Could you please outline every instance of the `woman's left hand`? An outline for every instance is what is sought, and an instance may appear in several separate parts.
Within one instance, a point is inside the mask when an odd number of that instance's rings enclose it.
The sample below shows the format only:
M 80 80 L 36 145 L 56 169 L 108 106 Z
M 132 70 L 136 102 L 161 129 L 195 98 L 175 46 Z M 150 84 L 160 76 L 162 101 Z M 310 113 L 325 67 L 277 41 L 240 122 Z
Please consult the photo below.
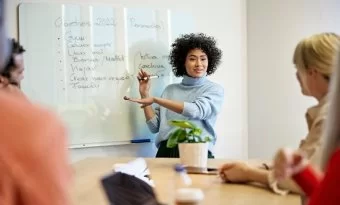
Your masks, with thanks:
M 154 98 L 152 97 L 148 97 L 140 99 L 134 98 L 130 98 L 125 96 L 124 99 L 125 100 L 132 101 L 130 102 L 135 102 L 141 104 L 141 108 L 142 108 L 152 105 L 154 102 Z
M 241 183 L 245 183 L 250 181 L 249 176 L 249 172 L 251 168 L 248 164 L 241 162 L 233 162 L 231 163 L 227 163 L 222 166 L 219 170 L 219 174 L 223 181 L 224 180 L 226 182 Z

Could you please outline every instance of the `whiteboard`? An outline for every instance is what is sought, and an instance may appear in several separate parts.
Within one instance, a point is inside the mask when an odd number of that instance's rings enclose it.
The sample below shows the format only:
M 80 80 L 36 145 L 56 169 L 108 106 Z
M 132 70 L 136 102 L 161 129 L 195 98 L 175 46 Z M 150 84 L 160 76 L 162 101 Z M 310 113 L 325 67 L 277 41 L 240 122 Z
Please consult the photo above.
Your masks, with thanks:
M 25 54 L 25 78 L 22 83 L 22 88 L 24 92 L 31 100 L 44 105 L 57 112 L 65 123 L 70 137 L 70 147 L 100 146 L 127 143 L 134 139 L 142 138 L 153 139 L 153 135 L 146 126 L 143 112 L 138 105 L 123 101 L 124 95 L 139 97 L 136 75 L 141 68 L 152 74 L 160 75 L 159 79 L 152 79 L 152 95 L 159 96 L 167 84 L 177 81 L 172 74 L 168 60 L 169 50 L 172 40 L 182 34 L 194 31 L 194 22 L 189 12 L 173 11 L 166 9 L 142 8 L 122 8 L 105 5 L 39 3 L 25 3 L 19 5 L 19 36 L 20 42 L 26 50 Z M 184 21 L 187 26 L 182 26 Z

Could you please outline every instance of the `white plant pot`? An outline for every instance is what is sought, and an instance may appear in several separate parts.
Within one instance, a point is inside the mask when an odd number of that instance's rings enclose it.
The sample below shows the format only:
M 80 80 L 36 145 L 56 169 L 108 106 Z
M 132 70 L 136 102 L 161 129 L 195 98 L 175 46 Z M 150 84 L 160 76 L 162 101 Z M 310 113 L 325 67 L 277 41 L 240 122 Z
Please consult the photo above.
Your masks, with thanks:
M 179 143 L 179 150 L 180 160 L 183 165 L 188 166 L 205 168 L 207 167 L 208 153 L 208 143 Z

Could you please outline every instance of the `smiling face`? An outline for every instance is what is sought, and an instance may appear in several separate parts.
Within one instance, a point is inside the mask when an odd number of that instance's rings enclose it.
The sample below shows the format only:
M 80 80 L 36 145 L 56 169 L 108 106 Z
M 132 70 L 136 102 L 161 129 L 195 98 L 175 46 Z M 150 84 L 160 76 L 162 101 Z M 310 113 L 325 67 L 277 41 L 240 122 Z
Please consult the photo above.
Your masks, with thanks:
M 193 49 L 189 51 L 186 58 L 185 65 L 186 71 L 188 76 L 195 78 L 203 77 L 206 74 L 208 66 L 208 58 L 206 54 L 200 49 Z

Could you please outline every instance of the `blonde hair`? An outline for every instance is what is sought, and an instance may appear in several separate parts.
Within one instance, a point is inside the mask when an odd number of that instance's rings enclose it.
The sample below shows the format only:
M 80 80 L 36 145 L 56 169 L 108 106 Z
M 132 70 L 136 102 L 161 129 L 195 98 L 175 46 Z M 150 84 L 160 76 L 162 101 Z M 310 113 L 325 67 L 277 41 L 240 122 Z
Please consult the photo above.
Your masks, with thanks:
M 297 69 L 307 70 L 312 67 L 320 73 L 328 80 L 333 72 L 334 62 L 334 56 L 335 56 L 340 44 L 340 36 L 334 33 L 319 33 L 321 34 L 316 34 L 306 38 L 300 41 L 296 47 L 293 58 L 293 62 L 296 66 Z
M 330 104 L 327 118 L 326 122 L 325 133 L 325 142 L 323 148 L 322 167 L 325 169 L 331 155 L 340 145 L 340 49 L 337 56 L 335 67 L 334 65 L 335 71 L 334 76 L 331 82 L 330 91 Z

